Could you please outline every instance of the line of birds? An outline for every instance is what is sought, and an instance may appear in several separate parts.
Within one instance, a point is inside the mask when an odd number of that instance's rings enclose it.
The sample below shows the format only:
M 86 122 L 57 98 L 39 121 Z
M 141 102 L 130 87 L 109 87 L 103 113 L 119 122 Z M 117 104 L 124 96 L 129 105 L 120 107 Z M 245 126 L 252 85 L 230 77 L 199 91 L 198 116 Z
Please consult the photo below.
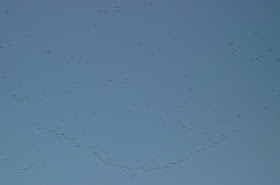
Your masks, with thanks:
M 240 131 L 237 129 L 232 129 L 231 133 L 228 133 L 228 135 L 222 135 L 215 141 L 211 142 L 204 146 L 196 149 L 191 152 L 182 154 L 176 159 L 169 161 L 164 160 L 165 163 L 153 160 L 146 164 L 143 162 L 139 164 L 135 165 L 130 164 L 122 160 L 117 160 L 110 157 L 113 154 L 107 150 L 103 147 L 98 144 L 92 146 L 78 143 L 74 137 L 69 136 L 60 130 L 56 129 L 51 129 L 46 127 L 42 127 L 37 123 L 33 123 L 33 125 L 38 132 L 43 133 L 48 133 L 60 140 L 64 140 L 66 143 L 70 143 L 74 147 L 78 148 L 89 149 L 94 156 L 95 156 L 97 160 L 105 164 L 105 165 L 117 168 L 124 172 L 127 175 L 134 177 L 137 173 L 137 171 L 147 172 L 156 170 L 160 170 L 175 166 L 181 164 L 186 161 L 190 159 L 196 155 L 201 153 L 206 152 L 212 148 L 227 141 L 230 137 L 235 135 Z

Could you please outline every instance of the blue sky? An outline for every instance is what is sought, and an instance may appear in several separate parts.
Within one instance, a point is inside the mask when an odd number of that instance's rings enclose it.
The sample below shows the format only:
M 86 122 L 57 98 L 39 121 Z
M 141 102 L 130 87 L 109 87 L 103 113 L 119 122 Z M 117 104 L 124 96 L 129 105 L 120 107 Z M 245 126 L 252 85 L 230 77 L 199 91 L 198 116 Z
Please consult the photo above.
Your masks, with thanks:
M 280 176 L 279 120 L 280 102 L 280 49 L 279 2 L 275 0 L 263 1 L 188 1 L 172 0 L 154 1 L 85 1 L 36 1 L 32 0 L 20 1 L 1 0 L 0 5 L 0 175 L 0 184 L 11 185 L 21 184 L 40 185 L 110 185 L 114 184 L 125 185 L 202 185 L 248 185 L 279 184 Z

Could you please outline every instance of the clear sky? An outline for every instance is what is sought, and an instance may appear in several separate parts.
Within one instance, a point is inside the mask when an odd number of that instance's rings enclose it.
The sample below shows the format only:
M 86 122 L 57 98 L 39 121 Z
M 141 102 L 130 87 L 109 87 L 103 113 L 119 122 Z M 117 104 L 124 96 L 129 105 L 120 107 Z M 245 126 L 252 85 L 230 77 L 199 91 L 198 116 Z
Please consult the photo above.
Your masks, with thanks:
M 279 11 L 280 1 L 276 0 L 209 1 L 203 0 L 121 0 L 117 1 L 105 0 L 45 0 L 0 0 L 0 185 L 249 185 L 280 184 L 280 133 L 280 36 Z

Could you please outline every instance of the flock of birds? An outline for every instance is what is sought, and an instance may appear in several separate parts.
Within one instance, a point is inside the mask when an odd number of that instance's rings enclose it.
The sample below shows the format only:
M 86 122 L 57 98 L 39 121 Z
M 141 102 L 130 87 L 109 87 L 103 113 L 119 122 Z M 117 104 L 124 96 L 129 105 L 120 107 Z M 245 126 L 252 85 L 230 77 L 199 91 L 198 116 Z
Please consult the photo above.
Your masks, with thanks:
M 152 154 L 157 157 L 151 157 L 149 160 L 133 162 L 120 157 L 122 152 L 115 148 L 110 148 L 98 143 L 91 144 L 80 139 L 79 136 L 73 136 L 66 131 L 68 123 L 80 123 L 79 113 L 75 112 L 69 113 L 69 117 L 58 120 L 52 120 L 57 123 L 48 125 L 45 121 L 32 121 L 33 131 L 39 135 L 46 135 L 57 139 L 58 141 L 88 153 L 95 159 L 106 166 L 116 168 L 122 171 L 133 178 L 137 173 L 161 170 L 181 165 L 192 159 L 197 155 L 204 153 L 224 143 L 239 133 L 239 129 L 233 127 L 232 120 L 226 120 L 222 119 L 218 120 L 216 125 L 214 126 L 216 130 L 212 132 L 204 130 L 197 135 L 195 126 L 188 123 L 168 123 L 168 113 L 179 111 L 187 106 L 183 103 L 165 109 L 165 115 L 156 113 L 154 117 L 157 121 L 157 128 L 163 132 L 168 132 L 168 129 L 172 129 L 186 135 L 185 140 L 181 141 L 179 145 L 165 148 L 165 153 Z M 23 94 L 25 86 L 22 84 L 17 84 L 10 95 L 10 99 L 16 103 L 41 102 L 47 102 L 51 99 L 48 95 L 48 92 L 44 92 L 38 95 Z M 28 164 L 26 166 L 17 168 L 19 173 L 25 173 L 41 165 L 47 165 L 48 156 L 40 156 L 40 161 L 36 163 Z M 81 59 L 76 56 L 65 56 L 65 65 L 74 64 L 83 65 L 87 65 L 92 62 L 88 59 Z M 65 95 L 70 94 L 70 98 L 76 89 L 81 89 L 84 84 L 82 81 L 77 80 L 72 83 L 72 87 L 62 90 L 61 94 Z M 273 50 L 269 48 L 264 50 L 262 55 L 248 57 L 248 61 L 255 63 L 263 61 L 268 57 Z M 130 78 L 125 75 L 118 80 L 114 79 L 104 79 L 104 82 L 109 86 L 116 83 L 123 85 L 129 86 Z M 242 47 L 233 42 L 228 42 L 229 53 L 235 56 L 242 52 Z M 143 97 L 142 105 L 143 109 L 148 110 L 153 113 L 153 108 L 154 104 L 150 102 L 146 97 Z M 139 106 L 131 102 L 124 114 L 132 114 L 138 110 Z M 0 165 L 8 164 L 11 160 L 0 150 Z M 81 134 L 91 137 L 91 130 L 85 125 L 80 127 Z M 9 82 L 10 76 L 8 72 L 0 74 L 0 83 Z M 5 45 L 0 45 L 0 54 L 13 47 L 14 44 L 9 43 Z M 195 143 L 193 138 L 201 137 L 206 138 L 202 145 L 200 142 L 199 145 L 194 147 Z M 42 51 L 42 57 L 53 54 L 53 50 L 50 49 Z M 192 92 L 194 88 L 188 88 L 188 101 L 192 101 L 193 96 Z M 190 73 L 181 74 L 182 79 L 190 80 Z M 97 12 L 101 14 L 108 14 L 108 10 L 98 9 Z M 213 104 L 206 105 L 208 110 L 213 110 L 216 108 Z M 256 32 L 252 34 L 254 38 L 259 38 L 259 33 Z M 114 10 L 120 13 L 120 6 L 116 5 Z M 1 15 L 8 15 L 9 11 L 1 11 Z M 273 62 L 280 63 L 280 58 L 275 58 Z M 238 113 L 235 117 L 236 121 L 242 116 Z M 142 42 L 135 44 L 142 48 Z M 24 37 L 32 38 L 32 33 Z M 186 138 L 193 133 L 195 133 L 192 138 Z M 278 89 L 273 89 L 272 92 L 278 92 Z M 114 91 L 114 86 L 110 90 Z M 40 149 L 37 153 L 41 153 Z M 190 150 L 185 148 L 191 148 Z

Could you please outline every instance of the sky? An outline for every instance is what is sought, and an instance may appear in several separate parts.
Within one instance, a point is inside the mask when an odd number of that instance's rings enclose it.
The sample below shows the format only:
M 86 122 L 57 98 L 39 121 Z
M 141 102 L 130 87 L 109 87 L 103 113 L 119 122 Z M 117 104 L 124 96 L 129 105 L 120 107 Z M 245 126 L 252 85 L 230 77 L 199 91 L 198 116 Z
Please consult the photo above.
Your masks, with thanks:
M 0 0 L 0 184 L 7 185 L 27 184 L 32 185 L 211 185 L 248 185 L 279 184 L 280 178 L 280 133 L 280 46 L 279 1 L 275 0 L 210 1 L 202 0 L 129 0 L 79 0 L 53 0 L 48 1 L 38 0 Z

